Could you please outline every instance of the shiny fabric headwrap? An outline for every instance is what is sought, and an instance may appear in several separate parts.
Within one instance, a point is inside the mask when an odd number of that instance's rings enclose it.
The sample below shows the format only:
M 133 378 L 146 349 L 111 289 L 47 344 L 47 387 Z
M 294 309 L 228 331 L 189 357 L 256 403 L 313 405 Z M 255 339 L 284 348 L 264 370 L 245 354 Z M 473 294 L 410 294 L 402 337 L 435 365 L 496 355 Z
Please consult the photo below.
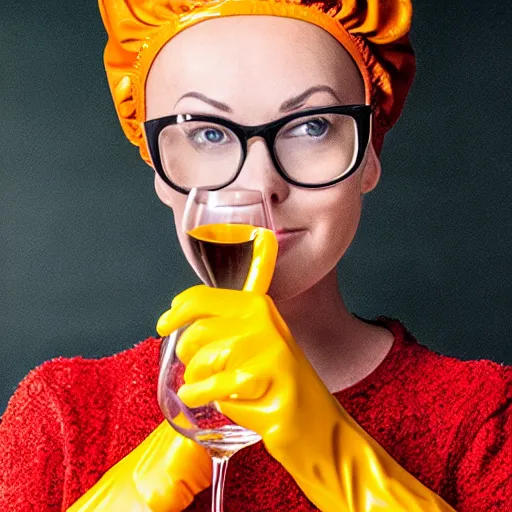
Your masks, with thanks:
M 183 30 L 202 21 L 221 16 L 248 15 L 270 15 L 292 18 L 312 23 L 324 29 L 337 39 L 350 54 L 361 72 L 365 84 L 366 102 L 374 107 L 372 141 L 378 155 L 381 151 L 384 135 L 398 119 L 415 73 L 415 57 L 408 37 L 412 14 L 411 0 L 323 0 L 314 2 L 304 0 L 99 0 L 100 12 L 108 34 L 108 40 L 104 54 L 107 77 L 121 125 L 127 138 L 140 148 L 142 158 L 151 165 L 143 134 L 141 123 L 145 120 L 145 83 L 151 64 L 162 47 L 174 36 Z

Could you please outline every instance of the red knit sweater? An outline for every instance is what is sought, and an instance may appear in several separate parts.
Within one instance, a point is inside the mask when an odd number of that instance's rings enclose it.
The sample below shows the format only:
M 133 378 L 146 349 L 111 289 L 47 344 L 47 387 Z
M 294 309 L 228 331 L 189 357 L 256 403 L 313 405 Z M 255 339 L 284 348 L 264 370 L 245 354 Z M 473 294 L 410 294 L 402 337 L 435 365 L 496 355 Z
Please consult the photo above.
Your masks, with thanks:
M 488 361 L 462 361 L 437 354 L 417 342 L 398 321 L 380 318 L 380 322 L 393 332 L 395 339 L 391 351 L 375 371 L 355 385 L 336 394 L 341 403 L 357 422 L 412 474 L 461 512 L 511 512 L 512 506 L 512 368 Z M 98 360 L 60 358 L 47 362 L 29 373 L 10 401 L 0 425 L 0 510 L 12 512 L 39 511 L 63 511 L 98 481 L 102 474 L 137 446 L 163 419 L 155 399 L 160 340 L 151 338 L 126 351 Z M 307 499 L 292 479 L 259 443 L 236 454 L 229 464 L 225 495 L 225 512 L 296 512 L 317 510 Z M 187 511 L 210 511 L 210 492 L 210 488 L 198 495 Z

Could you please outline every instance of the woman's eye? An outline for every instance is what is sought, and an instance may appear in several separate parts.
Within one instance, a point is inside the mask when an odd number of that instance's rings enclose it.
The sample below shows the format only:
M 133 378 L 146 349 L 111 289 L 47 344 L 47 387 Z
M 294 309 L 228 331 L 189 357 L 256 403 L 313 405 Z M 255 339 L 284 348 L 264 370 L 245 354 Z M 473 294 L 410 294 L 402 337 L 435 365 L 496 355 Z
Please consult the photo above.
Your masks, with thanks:
M 211 127 L 201 128 L 195 129 L 187 133 L 188 138 L 196 144 L 201 145 L 209 144 L 207 145 L 221 145 L 229 142 L 229 135 L 219 128 Z
M 298 125 L 286 131 L 286 137 L 295 137 L 306 136 L 316 138 L 323 137 L 328 130 L 330 125 L 328 121 L 322 118 L 312 119 Z

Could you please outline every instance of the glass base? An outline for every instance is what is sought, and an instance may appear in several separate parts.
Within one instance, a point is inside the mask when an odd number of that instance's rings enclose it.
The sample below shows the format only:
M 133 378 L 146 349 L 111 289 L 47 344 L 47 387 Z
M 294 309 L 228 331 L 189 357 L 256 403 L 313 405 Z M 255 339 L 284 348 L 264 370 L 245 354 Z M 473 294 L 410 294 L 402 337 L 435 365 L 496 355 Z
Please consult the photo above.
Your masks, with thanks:
M 193 432 L 192 438 L 197 442 L 206 448 L 211 456 L 220 457 L 229 457 L 241 449 L 259 442 L 262 439 L 260 435 L 252 431 L 236 425 L 227 425 L 213 429 L 202 429 Z

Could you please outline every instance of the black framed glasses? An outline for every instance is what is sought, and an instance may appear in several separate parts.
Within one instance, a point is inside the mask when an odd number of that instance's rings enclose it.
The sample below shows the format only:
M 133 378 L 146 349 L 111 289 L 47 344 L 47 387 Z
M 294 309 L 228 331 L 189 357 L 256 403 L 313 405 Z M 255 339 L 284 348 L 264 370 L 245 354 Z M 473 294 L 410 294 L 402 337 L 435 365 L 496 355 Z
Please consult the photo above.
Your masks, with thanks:
M 149 151 L 156 171 L 166 183 L 176 190 L 186 194 L 194 187 L 216 190 L 227 186 L 236 180 L 244 164 L 248 150 L 248 141 L 254 137 L 263 137 L 277 172 L 290 184 L 307 188 L 319 188 L 331 186 L 347 178 L 357 170 L 362 161 L 369 142 L 372 108 L 368 105 L 336 105 L 300 111 L 268 123 L 256 126 L 244 126 L 224 118 L 206 115 L 182 114 L 168 116 L 144 122 L 144 128 Z

